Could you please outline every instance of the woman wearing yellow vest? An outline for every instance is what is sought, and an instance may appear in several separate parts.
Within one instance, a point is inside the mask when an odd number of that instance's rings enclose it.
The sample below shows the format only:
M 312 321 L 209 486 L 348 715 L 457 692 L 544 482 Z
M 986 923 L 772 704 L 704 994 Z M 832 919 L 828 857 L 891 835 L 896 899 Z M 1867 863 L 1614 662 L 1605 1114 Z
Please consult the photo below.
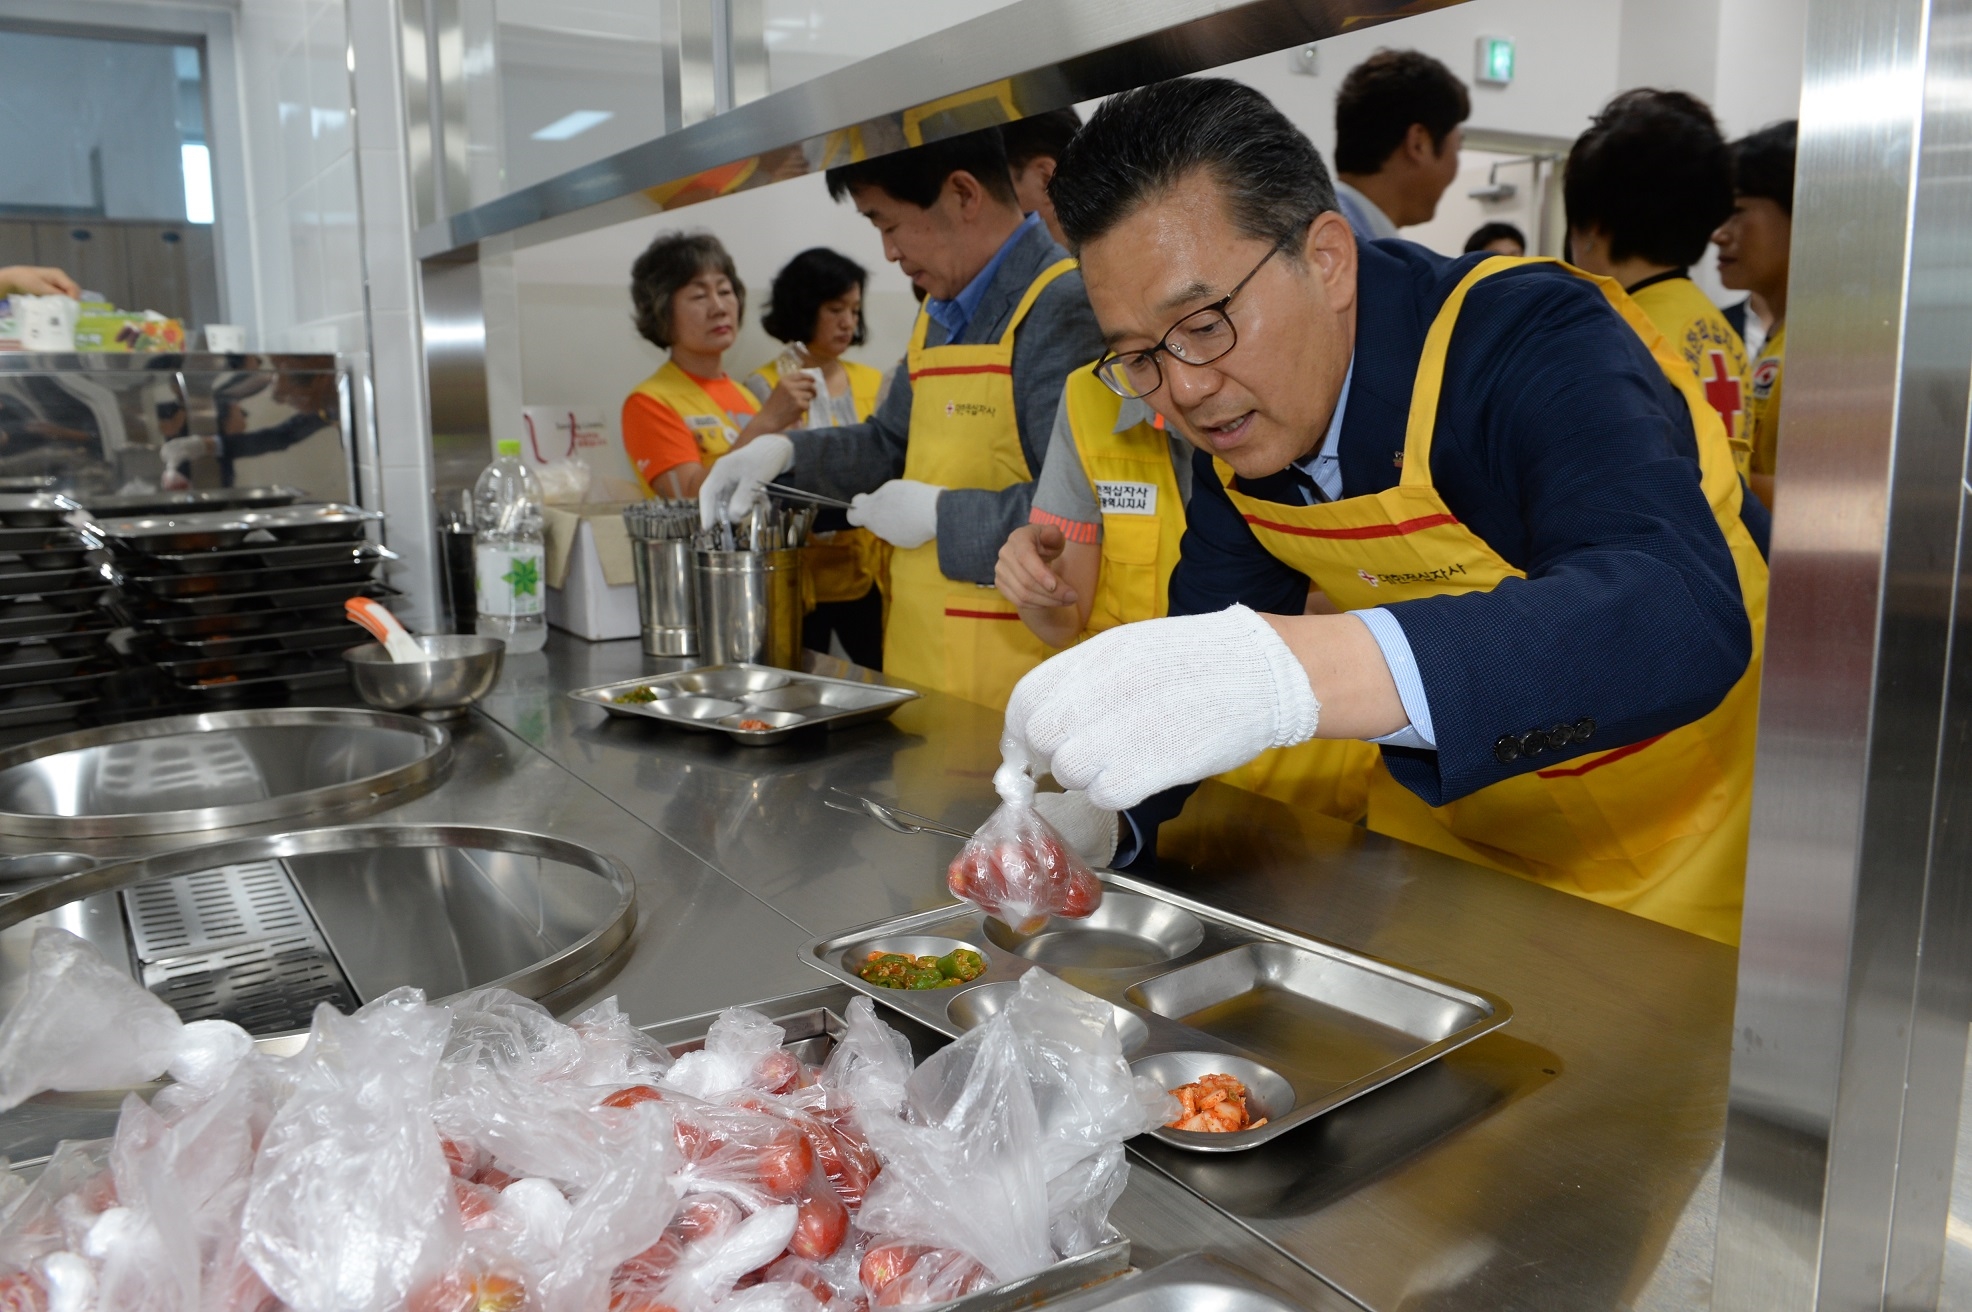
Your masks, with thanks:
M 1640 89 L 1623 93 L 1610 102 L 1576 141 L 1566 164 L 1564 196 L 1572 262 L 1584 271 L 1617 280 L 1698 379 L 1703 395 L 1724 423 L 1738 473 L 1744 478 L 1751 473 L 1750 373 L 1744 342 L 1712 300 L 1689 278 L 1689 269 L 1703 257 L 1712 233 L 1733 209 L 1731 157 L 1712 113 L 1701 101 L 1683 92 Z
M 1119 397 L 1095 377 L 1093 365 L 1071 374 L 1030 513 L 1034 522 L 1010 536 L 996 569 L 996 585 L 1037 637 L 1059 649 L 1119 625 L 1165 616 L 1169 577 L 1179 558 L 1192 471 L 1188 444 L 1167 433 L 1163 418 L 1141 399 Z M 1377 751 L 1363 742 L 1319 740 L 1275 749 L 1219 777 L 1222 781 L 1300 808 L 1352 822 L 1362 818 Z M 1309 593 L 1310 609 L 1326 606 L 1320 592 Z M 1105 864 L 1112 853 L 1095 853 Z
M 1751 488 L 1769 506 L 1773 505 L 1775 464 L 1778 442 L 1790 254 L 1797 125 L 1791 120 L 1771 125 L 1733 143 L 1734 210 L 1714 234 L 1721 280 L 1727 288 L 1747 290 L 1762 299 L 1771 316 L 1766 338 L 1753 369 L 1749 402 L 1751 437 Z
M 626 456 L 650 496 L 693 496 L 712 460 L 754 436 L 794 424 L 814 398 L 814 380 L 802 374 L 780 382 L 762 405 L 723 372 L 723 355 L 735 339 L 744 314 L 745 288 L 725 247 L 709 233 L 661 233 L 633 264 L 631 288 L 635 327 L 653 345 L 669 351 L 670 359 L 626 397 L 621 418 Z
M 807 411 L 793 427 L 807 429 L 862 422 L 875 411 L 884 378 L 880 369 L 844 358 L 844 352 L 864 343 L 863 293 L 868 274 L 863 267 L 832 249 L 817 247 L 799 253 L 776 274 L 761 327 L 788 349 L 744 378 L 743 386 L 765 404 L 782 378 L 803 370 L 819 371 L 823 379 Z M 803 646 L 826 653 L 837 639 L 850 660 L 873 670 L 882 668 L 883 601 L 878 586 L 884 573 L 888 545 L 864 529 L 846 528 L 814 533 L 803 555 L 804 586 L 813 605 L 804 621 Z
M 1685 363 L 1616 284 L 1549 261 L 1440 257 L 1404 241 L 1356 241 L 1313 146 L 1254 89 L 1229 81 L 1196 78 L 1112 96 L 1068 149 L 1051 191 L 1111 348 L 1097 375 L 1120 394 L 1150 398 L 1200 451 L 1168 618 L 1117 627 L 1059 654 L 1022 680 L 1007 708 L 1007 758 L 1052 774 L 1089 808 L 1131 808 L 1132 832 L 1150 840 L 1191 782 L 1312 736 L 1375 742 L 1383 749 L 1367 817 L 1379 831 L 1692 932 L 1735 942 L 1742 897 L 1767 571 L 1742 517 L 1742 491 L 1722 425 Z M 1280 603 L 1313 582 L 1344 614 L 1290 615 Z

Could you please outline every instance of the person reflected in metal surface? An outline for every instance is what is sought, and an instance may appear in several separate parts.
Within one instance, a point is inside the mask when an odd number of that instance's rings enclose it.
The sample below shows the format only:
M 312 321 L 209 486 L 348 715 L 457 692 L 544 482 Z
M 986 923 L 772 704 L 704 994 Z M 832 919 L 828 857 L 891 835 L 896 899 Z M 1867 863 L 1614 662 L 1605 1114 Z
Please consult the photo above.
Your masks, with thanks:
M 1028 116 L 1003 125 L 1001 129 L 1017 199 L 1022 212 L 1039 215 L 1057 244 L 1067 246 L 1047 192 L 1047 186 L 1054 175 L 1060 156 L 1081 126 L 1080 115 L 1071 107 Z
M 285 451 L 338 424 L 340 403 L 337 373 L 329 370 L 235 375 L 214 387 L 219 434 L 170 436 L 159 448 L 163 468 L 161 483 L 164 490 L 182 490 L 192 487 L 191 462 L 203 456 L 217 460 L 219 487 L 236 487 L 236 461 Z M 247 402 L 265 392 L 272 404 L 291 412 L 278 422 L 252 427 Z M 182 406 L 176 408 L 182 429 Z M 160 408 L 160 422 L 168 417 Z
M 1750 423 L 1750 484 L 1755 494 L 1770 508 L 1775 502 L 1774 470 L 1778 443 L 1790 256 L 1797 125 L 1791 120 L 1770 125 L 1732 144 L 1733 210 L 1711 237 L 1717 246 L 1720 278 L 1727 288 L 1750 291 L 1754 306 L 1763 308 L 1768 321 L 1766 339 L 1752 368 L 1748 404 Z
M 82 294 L 81 288 L 64 270 L 52 267 L 17 265 L 0 267 L 0 296 L 10 296 L 15 294 L 36 295 L 61 295 L 79 299 Z
M 815 397 L 814 379 L 799 373 L 779 379 L 763 404 L 726 374 L 723 355 L 736 339 L 745 311 L 746 290 L 730 254 L 711 233 L 661 233 L 632 265 L 630 289 L 637 332 L 653 345 L 670 353 L 666 363 L 632 390 L 621 409 L 625 452 L 650 496 L 686 497 L 695 493 L 714 460 L 756 436 L 795 425 Z
M 1279 747 L 1320 737 L 1372 742 L 1382 749 L 1366 816 L 1371 829 L 1726 942 L 1736 941 L 1743 882 L 1768 573 L 1742 515 L 1743 493 L 1719 419 L 1689 370 L 1618 287 L 1557 263 L 1440 257 L 1409 242 L 1360 239 L 1340 213 L 1324 164 L 1308 140 L 1257 91 L 1226 79 L 1189 79 L 1143 87 L 1108 100 L 1071 144 L 1050 188 L 1109 347 L 1094 372 L 1118 396 L 1145 400 L 1196 449 L 1185 535 L 1169 586 L 1170 617 L 1117 626 L 1055 656 L 1021 681 L 1007 709 L 1006 764 L 1053 776 L 1089 809 L 1128 810 L 1117 861 L 1141 861 L 1194 782 Z M 1339 613 L 1305 614 L 1312 583 Z
M 1464 121 L 1471 115 L 1467 87 L 1439 61 L 1419 51 L 1383 49 L 1349 71 L 1338 93 L 1335 108 L 1336 146 L 1334 188 L 1339 210 L 1359 236 L 1372 240 L 1397 236 L 1399 229 L 1431 221 L 1444 192 L 1457 176 Z

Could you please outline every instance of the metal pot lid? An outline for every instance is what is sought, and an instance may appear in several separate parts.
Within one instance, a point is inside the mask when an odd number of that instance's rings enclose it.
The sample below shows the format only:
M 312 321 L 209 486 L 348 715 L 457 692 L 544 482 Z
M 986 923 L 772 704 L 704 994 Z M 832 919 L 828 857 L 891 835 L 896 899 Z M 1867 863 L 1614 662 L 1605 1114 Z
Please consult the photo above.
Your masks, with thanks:
M 374 711 L 331 708 L 273 708 L 183 715 L 67 732 L 0 752 L 0 833 L 76 840 L 225 829 L 334 811 L 347 815 L 387 806 L 404 790 L 437 782 L 451 766 L 452 746 L 445 728 L 409 717 Z

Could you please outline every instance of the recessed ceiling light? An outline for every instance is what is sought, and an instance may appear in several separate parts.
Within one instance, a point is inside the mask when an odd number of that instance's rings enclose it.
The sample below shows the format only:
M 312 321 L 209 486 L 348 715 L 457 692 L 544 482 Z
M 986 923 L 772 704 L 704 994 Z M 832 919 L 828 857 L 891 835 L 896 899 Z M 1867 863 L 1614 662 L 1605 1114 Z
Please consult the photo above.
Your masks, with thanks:
M 563 141 L 573 138 L 614 117 L 612 111 L 577 110 L 534 132 L 531 138 L 542 141 Z

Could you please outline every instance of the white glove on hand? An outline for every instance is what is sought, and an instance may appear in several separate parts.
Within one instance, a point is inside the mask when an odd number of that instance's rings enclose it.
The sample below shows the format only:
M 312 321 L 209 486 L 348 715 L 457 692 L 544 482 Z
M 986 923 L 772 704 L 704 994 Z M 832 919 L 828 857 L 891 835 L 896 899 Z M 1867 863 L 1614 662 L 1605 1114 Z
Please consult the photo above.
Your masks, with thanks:
M 907 549 L 919 547 L 937 536 L 937 501 L 945 488 L 919 481 L 896 479 L 883 484 L 875 492 L 853 496 L 846 518 L 850 524 L 868 529 L 878 537 L 896 547 Z
M 1093 868 L 1106 868 L 1115 855 L 1120 839 L 1120 818 L 1117 812 L 1097 806 L 1082 791 L 1036 793 L 1033 799 L 1034 807 L 1062 836 L 1085 862 Z
M 707 472 L 699 492 L 702 528 L 710 529 L 722 520 L 736 522 L 745 519 L 753 507 L 764 495 L 763 484 L 776 478 L 793 463 L 793 447 L 789 438 L 780 434 L 765 434 L 717 459 Z
M 1150 620 L 1115 627 L 1042 663 L 1019 681 L 1008 705 L 1002 750 L 1006 760 L 1026 763 L 1035 775 L 1049 771 L 1065 788 L 1086 790 L 1089 803 L 1118 812 L 1172 786 L 1198 781 L 1243 764 L 1270 747 L 1293 745 L 1315 735 L 1320 709 L 1303 669 L 1281 637 L 1256 612 L 1239 605 L 1211 614 Z

